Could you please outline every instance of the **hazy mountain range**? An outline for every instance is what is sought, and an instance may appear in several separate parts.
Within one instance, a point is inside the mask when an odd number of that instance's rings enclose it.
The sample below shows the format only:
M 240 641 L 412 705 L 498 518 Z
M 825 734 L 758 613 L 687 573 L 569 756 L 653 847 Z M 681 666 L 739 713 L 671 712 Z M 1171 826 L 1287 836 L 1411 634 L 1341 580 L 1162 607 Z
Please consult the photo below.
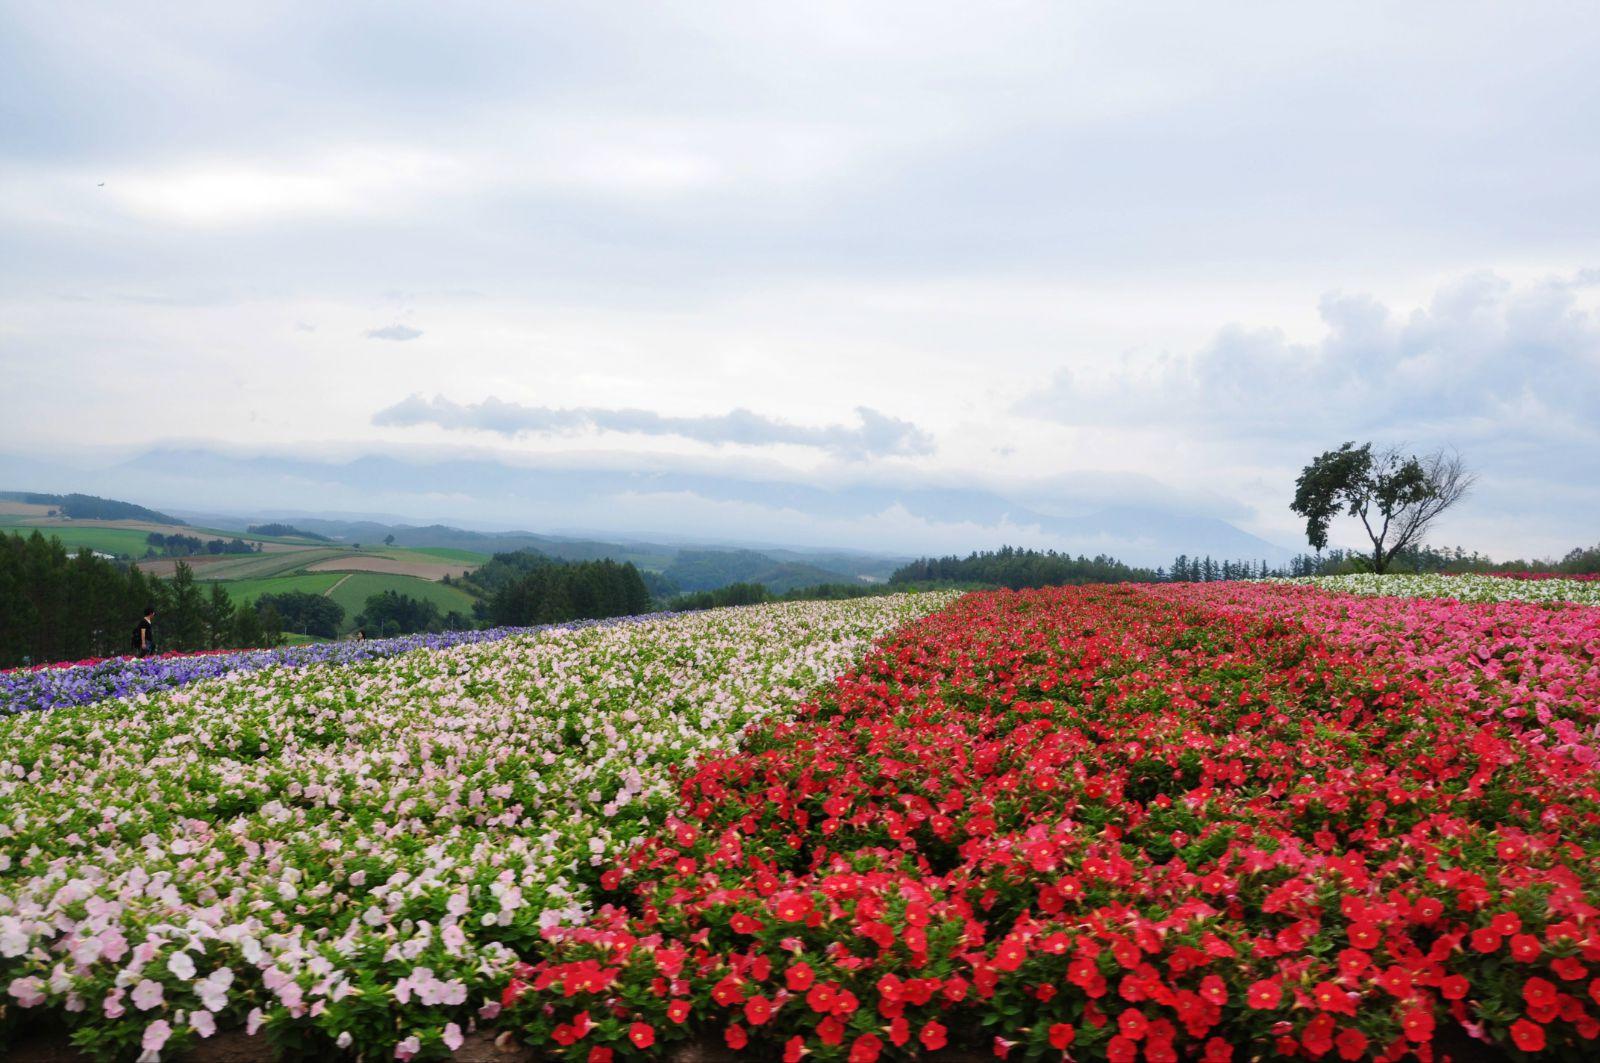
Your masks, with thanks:
M 1280 563 L 1294 552 L 1249 533 L 1172 493 L 1135 485 L 1131 502 L 1098 505 L 1092 492 L 1042 494 L 1036 487 L 1020 500 L 989 487 L 860 482 L 831 485 L 705 471 L 523 466 L 477 457 L 429 461 L 410 456 L 372 455 L 332 460 L 290 455 L 240 455 L 199 447 L 152 449 L 113 464 L 68 464 L 0 455 L 0 485 L 25 490 L 80 491 L 130 499 L 186 515 L 291 520 L 301 527 L 354 539 L 379 539 L 397 526 L 437 525 L 509 539 L 537 538 L 630 543 L 648 553 L 653 542 L 675 549 L 687 544 L 758 547 L 770 556 L 785 546 L 811 564 L 819 550 L 897 558 L 994 548 L 1006 544 L 1110 555 L 1132 564 L 1166 565 L 1177 553 Z M 336 532 L 316 519 L 338 523 Z

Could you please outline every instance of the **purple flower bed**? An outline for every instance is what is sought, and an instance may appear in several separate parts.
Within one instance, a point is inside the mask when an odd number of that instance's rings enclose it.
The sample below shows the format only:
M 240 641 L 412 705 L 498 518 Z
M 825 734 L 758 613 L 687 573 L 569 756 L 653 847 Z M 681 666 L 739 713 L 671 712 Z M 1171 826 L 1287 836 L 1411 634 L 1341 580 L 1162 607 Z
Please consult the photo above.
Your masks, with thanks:
M 141 659 L 121 657 L 89 665 L 0 674 L 0 715 L 43 710 L 180 687 L 208 678 L 278 666 L 301 667 L 318 664 L 349 664 L 390 657 L 420 649 L 441 649 L 557 629 L 576 629 L 658 618 L 672 614 L 657 613 L 644 616 L 631 616 L 520 628 L 512 627 L 416 634 L 385 639 L 323 643 L 204 656 Z

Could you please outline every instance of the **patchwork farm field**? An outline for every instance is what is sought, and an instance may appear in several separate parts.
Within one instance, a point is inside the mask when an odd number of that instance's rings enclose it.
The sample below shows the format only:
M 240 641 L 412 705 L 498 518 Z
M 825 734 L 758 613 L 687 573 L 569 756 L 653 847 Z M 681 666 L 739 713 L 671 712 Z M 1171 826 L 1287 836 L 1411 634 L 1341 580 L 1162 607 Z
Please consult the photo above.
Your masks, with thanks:
M 320 595 L 325 594 L 345 577 L 336 573 L 298 573 L 255 579 L 239 579 L 223 581 L 222 584 L 236 603 L 243 604 L 253 602 L 263 594 L 278 594 L 298 591 Z M 205 582 L 207 574 L 203 568 L 197 571 L 197 578 Z
M 368 597 L 391 590 L 420 600 L 435 603 L 443 614 L 456 610 L 470 617 L 476 598 L 456 587 L 411 576 L 364 572 L 354 572 L 334 577 L 337 581 L 326 594 L 345 609 L 347 617 L 353 619 L 363 608 Z
M 0 1037 L 51 1027 L 102 1058 L 171 1058 L 230 1029 L 315 1058 L 445 1059 L 480 1027 L 542 1057 L 608 1061 L 707 1045 L 758 1060 L 944 1058 L 1164 1060 L 1597 1058 L 1600 1041 L 1600 616 L 1586 583 L 1446 577 L 1447 582 L 1279 582 L 1100 586 L 766 606 L 534 633 L 489 633 L 473 644 L 374 657 L 260 667 L 141 695 L 0 718 Z

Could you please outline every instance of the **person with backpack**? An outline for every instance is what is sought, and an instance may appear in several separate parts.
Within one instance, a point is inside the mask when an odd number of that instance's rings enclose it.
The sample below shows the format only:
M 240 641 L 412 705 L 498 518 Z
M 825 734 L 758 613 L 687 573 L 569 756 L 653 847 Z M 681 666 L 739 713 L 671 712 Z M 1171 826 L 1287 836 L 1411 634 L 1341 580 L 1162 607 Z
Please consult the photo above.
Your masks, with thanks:
M 144 657 L 153 655 L 155 651 L 155 640 L 153 623 L 155 615 L 155 607 L 148 604 L 133 633 L 132 642 L 132 648 L 135 656 Z

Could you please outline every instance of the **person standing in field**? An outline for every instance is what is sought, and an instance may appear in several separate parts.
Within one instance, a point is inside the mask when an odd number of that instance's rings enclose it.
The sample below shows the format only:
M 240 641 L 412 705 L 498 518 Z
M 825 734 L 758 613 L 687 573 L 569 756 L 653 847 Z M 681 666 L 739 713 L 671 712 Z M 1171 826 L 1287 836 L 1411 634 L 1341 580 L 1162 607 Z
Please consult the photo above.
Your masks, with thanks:
M 136 656 L 144 657 L 152 655 L 155 651 L 155 642 L 153 622 L 155 617 L 155 610 L 153 605 L 148 605 L 137 625 L 133 637 L 133 649 Z

